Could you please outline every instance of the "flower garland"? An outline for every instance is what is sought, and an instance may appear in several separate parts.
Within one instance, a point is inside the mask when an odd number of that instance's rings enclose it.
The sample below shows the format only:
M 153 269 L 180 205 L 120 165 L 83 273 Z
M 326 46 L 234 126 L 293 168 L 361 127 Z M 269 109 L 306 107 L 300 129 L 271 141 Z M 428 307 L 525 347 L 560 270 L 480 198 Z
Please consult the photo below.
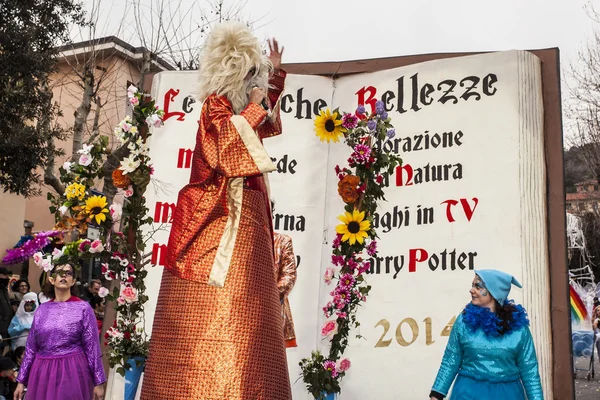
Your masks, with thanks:
M 389 177 L 401 160 L 398 156 L 385 150 L 383 143 L 394 137 L 395 131 L 382 102 L 377 100 L 374 113 L 369 114 L 361 104 L 354 113 L 340 113 L 338 109 L 322 111 L 315 121 L 315 132 L 322 141 L 337 142 L 343 134 L 344 141 L 352 150 L 347 167 L 336 166 L 335 171 L 338 178 L 338 193 L 345 203 L 344 212 L 338 218 L 341 224 L 336 227 L 336 235 L 332 244 L 331 266 L 326 269 L 323 280 L 328 286 L 337 281 L 330 294 L 332 298 L 322 309 L 327 320 L 321 328 L 321 336 L 330 343 L 329 353 L 326 357 L 318 351 L 313 351 L 310 357 L 301 360 L 302 377 L 310 393 L 317 399 L 324 399 L 327 394 L 341 392 L 340 383 L 351 365 L 350 359 L 343 357 L 351 329 L 361 326 L 356 317 L 357 308 L 366 300 L 371 288 L 365 281 L 364 275 L 371 267 L 370 262 L 365 259 L 364 251 L 368 257 L 377 257 L 377 235 L 372 225 L 372 218 L 379 200 L 384 200 L 384 188 Z
M 17 264 L 26 261 L 32 257 L 50 244 L 53 237 L 61 236 L 61 232 L 55 231 L 46 231 L 35 234 L 33 238 L 26 241 L 19 247 L 6 250 L 6 255 L 1 261 L 6 264 Z
M 33 255 L 35 263 L 46 271 L 50 271 L 54 265 L 70 263 L 76 270 L 83 261 L 99 260 L 105 280 L 110 281 L 112 289 L 102 288 L 98 295 L 116 303 L 117 317 L 112 327 L 105 334 L 105 345 L 110 348 L 109 361 L 111 367 L 117 367 L 117 372 L 123 375 L 129 366 L 129 358 L 148 355 L 148 338 L 142 326 L 144 319 L 144 304 L 148 299 L 144 280 L 147 274 L 142 255 L 145 246 L 142 227 L 152 222 L 143 194 L 151 180 L 153 169 L 148 153 L 147 140 L 150 135 L 148 126 L 162 127 L 164 113 L 149 96 L 130 86 L 126 92 L 133 107 L 133 117 L 126 116 L 114 130 L 115 136 L 127 150 L 127 155 L 120 160 L 120 165 L 112 174 L 113 184 L 124 198 L 124 205 L 115 202 L 109 206 L 106 197 L 92 189 L 96 180 L 103 176 L 102 165 L 109 153 L 107 149 L 109 139 L 102 135 L 93 143 L 83 145 L 78 161 L 67 162 L 60 168 L 61 180 L 67 187 L 61 196 L 49 195 L 52 205 L 50 209 L 56 217 L 55 229 L 83 234 L 92 226 L 99 230 L 99 239 L 80 239 L 66 245 L 61 249 L 55 249 L 51 254 L 37 253 Z

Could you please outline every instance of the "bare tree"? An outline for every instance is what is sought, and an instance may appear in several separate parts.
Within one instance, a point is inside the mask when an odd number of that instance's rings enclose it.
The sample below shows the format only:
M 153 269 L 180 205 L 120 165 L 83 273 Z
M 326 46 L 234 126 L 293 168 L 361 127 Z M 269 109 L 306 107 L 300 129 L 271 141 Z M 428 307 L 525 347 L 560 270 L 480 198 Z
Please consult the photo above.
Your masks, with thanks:
M 129 35 L 127 40 L 143 45 L 138 49 L 142 54 L 141 59 L 134 64 L 138 71 L 132 71 L 128 79 L 139 73 L 136 86 L 144 91 L 150 91 L 146 84 L 148 74 L 155 72 L 157 62 L 167 63 L 180 70 L 196 69 L 202 42 L 215 23 L 239 18 L 247 2 L 232 0 L 230 5 L 224 0 L 214 0 L 202 3 L 194 1 L 176 0 L 126 0 L 125 11 L 116 30 L 112 32 L 114 36 Z M 124 116 L 125 88 L 115 84 L 123 79 L 116 75 L 120 71 L 113 59 L 115 52 L 105 48 L 106 38 L 98 37 L 100 10 L 106 8 L 106 0 L 93 0 L 89 15 L 88 27 L 78 35 L 90 38 L 84 51 L 68 55 L 70 47 L 63 48 L 63 58 L 70 68 L 53 84 L 62 85 L 72 98 L 75 94 L 79 99 L 77 104 L 72 105 L 75 110 L 71 133 L 72 147 L 64 150 L 69 157 L 75 158 L 83 143 L 88 142 L 102 133 L 110 133 L 114 127 L 105 125 L 111 120 L 104 115 L 108 113 Z M 127 143 L 112 149 L 103 166 L 103 191 L 110 203 L 117 191 L 112 182 L 112 173 L 119 165 L 120 160 L 128 154 Z M 44 182 L 60 194 L 65 190 L 60 181 L 56 163 L 53 158 L 45 170 Z M 125 27 L 134 28 L 133 32 L 128 32 Z M 106 99 L 111 99 L 112 103 L 108 104 Z
M 584 48 L 579 52 L 576 63 L 571 65 L 567 73 L 570 79 L 568 87 L 570 95 L 566 105 L 566 115 L 568 119 L 566 140 L 568 145 L 578 147 L 586 165 L 592 174 L 600 181 L 600 31 L 596 30 L 592 38 L 588 40 Z M 592 20 L 600 25 L 600 15 L 591 2 L 587 5 L 587 13 Z

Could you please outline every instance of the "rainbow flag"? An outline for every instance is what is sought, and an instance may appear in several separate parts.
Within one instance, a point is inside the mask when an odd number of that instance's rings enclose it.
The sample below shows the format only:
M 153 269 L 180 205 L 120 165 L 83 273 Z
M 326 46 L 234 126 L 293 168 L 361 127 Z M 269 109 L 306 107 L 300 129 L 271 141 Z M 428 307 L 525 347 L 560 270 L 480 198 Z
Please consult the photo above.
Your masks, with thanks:
M 579 295 L 571 285 L 570 287 L 570 301 L 571 309 L 572 321 L 582 322 L 588 318 L 587 310 L 584 304 Z

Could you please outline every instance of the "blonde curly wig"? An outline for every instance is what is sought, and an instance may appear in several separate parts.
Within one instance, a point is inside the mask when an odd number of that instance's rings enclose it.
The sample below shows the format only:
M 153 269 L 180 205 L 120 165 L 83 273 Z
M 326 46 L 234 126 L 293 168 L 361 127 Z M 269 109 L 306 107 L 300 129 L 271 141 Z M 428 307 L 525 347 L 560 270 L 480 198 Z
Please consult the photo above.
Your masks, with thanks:
M 249 94 L 254 86 L 268 90 L 268 78 L 273 68 L 272 64 L 261 48 L 258 40 L 245 25 L 239 22 L 226 22 L 218 25 L 212 30 L 204 43 L 200 59 L 199 86 L 198 94 L 200 101 L 204 101 L 208 96 L 214 93 L 220 96 L 226 96 L 231 103 L 234 111 L 237 115 L 247 106 L 249 99 Z M 250 71 L 252 75 L 248 78 Z

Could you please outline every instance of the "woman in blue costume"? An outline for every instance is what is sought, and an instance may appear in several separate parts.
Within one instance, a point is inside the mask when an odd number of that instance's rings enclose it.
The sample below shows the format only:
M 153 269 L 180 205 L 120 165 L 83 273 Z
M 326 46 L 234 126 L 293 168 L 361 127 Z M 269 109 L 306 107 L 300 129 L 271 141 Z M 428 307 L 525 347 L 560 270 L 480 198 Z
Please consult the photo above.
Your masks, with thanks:
M 455 381 L 449 400 L 544 400 L 541 386 L 535 349 L 525 308 L 507 299 L 512 284 L 521 288 L 520 283 L 511 275 L 495 270 L 476 270 L 470 293 L 472 299 L 454 323 L 441 365 L 430 395 L 431 400 L 441 400 L 448 394 L 451 384 Z

